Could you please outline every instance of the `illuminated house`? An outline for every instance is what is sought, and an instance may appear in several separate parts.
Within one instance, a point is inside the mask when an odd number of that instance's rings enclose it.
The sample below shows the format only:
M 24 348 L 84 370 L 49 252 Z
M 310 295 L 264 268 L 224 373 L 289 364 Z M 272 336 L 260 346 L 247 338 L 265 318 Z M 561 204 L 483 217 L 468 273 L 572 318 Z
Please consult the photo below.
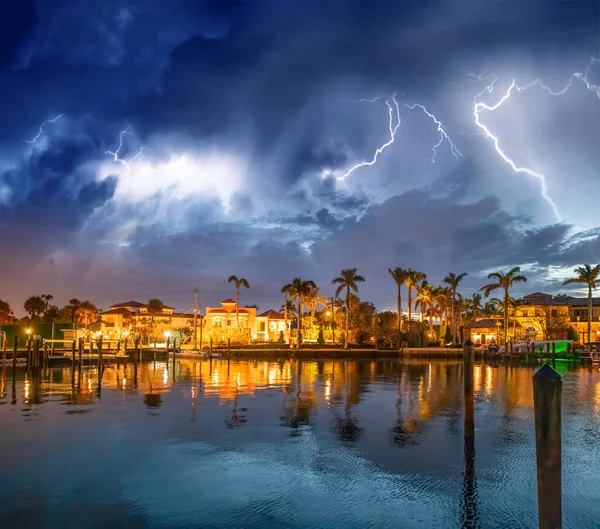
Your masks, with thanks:
M 540 292 L 536 292 L 523 297 L 520 304 L 510 313 L 509 338 L 516 341 L 523 340 L 566 340 L 569 327 L 574 328 L 578 334 L 580 343 L 600 340 L 600 298 L 592 298 L 592 332 L 591 341 L 588 336 L 587 323 L 588 317 L 587 298 L 579 298 L 563 295 L 554 296 Z M 492 338 L 498 343 L 499 337 L 503 337 L 503 317 L 494 318 L 482 317 L 464 327 L 468 336 L 477 344 L 489 343 Z
M 160 335 L 167 331 L 171 332 L 175 329 L 183 327 L 192 327 L 193 315 L 186 313 L 177 313 L 174 308 L 165 305 L 160 312 L 149 312 L 147 305 L 136 301 L 130 301 L 109 306 L 110 310 L 100 313 L 101 331 L 105 337 L 117 339 L 122 338 L 131 333 L 136 333 L 142 336 L 148 336 L 153 333 Z
M 205 316 L 203 320 L 203 345 L 212 338 L 217 342 L 226 342 L 228 338 L 233 343 L 246 343 L 252 340 L 259 342 L 275 341 L 279 338 L 280 332 L 285 332 L 285 323 L 284 316 L 277 311 L 269 310 L 258 315 L 255 307 L 240 308 L 237 312 L 239 320 L 239 327 L 236 318 L 236 302 L 230 298 L 221 302 L 221 307 L 207 307 Z M 288 328 L 292 322 L 288 318 Z

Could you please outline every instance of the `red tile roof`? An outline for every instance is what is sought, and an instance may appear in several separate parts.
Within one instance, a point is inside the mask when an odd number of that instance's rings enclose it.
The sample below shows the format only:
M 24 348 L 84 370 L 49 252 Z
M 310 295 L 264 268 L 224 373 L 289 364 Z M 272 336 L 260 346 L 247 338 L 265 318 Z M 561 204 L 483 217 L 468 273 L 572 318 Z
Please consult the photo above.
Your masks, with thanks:
M 237 301 L 230 299 L 232 298 L 228 298 L 228 299 L 222 301 L 221 303 L 224 304 L 235 304 L 236 302 Z
M 271 309 L 259 315 L 259 317 L 266 317 L 269 319 L 284 319 L 284 316 L 280 313 L 276 311 Z
M 207 314 L 211 314 L 215 313 L 222 314 L 227 314 L 230 312 L 223 308 L 208 308 L 207 310 Z
M 120 303 L 112 305 L 111 304 L 111 309 L 118 308 L 126 308 L 130 307 L 137 308 L 145 308 L 146 306 L 145 304 L 135 301 L 129 301 L 127 302 Z
M 133 313 L 125 308 L 116 308 L 118 309 L 113 309 L 99 313 L 100 316 L 107 315 L 116 315 L 131 316 Z

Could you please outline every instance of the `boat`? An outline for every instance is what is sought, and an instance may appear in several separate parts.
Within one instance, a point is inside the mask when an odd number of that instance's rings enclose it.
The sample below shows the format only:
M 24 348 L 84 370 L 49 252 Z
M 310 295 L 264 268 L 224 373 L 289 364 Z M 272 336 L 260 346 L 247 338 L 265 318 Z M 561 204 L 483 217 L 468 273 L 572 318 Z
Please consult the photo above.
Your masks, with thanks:
M 186 358 L 200 358 L 204 359 L 213 358 L 221 358 L 221 354 L 213 351 L 207 350 L 179 350 L 176 354 L 176 356 Z

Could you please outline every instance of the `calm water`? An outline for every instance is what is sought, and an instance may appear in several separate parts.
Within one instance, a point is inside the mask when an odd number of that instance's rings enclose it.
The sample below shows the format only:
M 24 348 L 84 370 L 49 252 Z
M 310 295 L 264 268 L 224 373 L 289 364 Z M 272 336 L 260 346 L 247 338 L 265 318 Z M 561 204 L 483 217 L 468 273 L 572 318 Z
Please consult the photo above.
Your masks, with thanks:
M 106 367 L 99 390 L 96 370 L 84 370 L 80 384 L 72 391 L 70 369 L 50 369 L 36 384 L 19 371 L 14 386 L 9 368 L 0 374 L 0 528 L 80 528 L 313 527 L 537 527 L 537 503 L 531 369 L 475 365 L 476 409 L 476 453 L 464 449 L 462 426 L 462 366 L 455 362 L 402 363 L 397 361 L 282 361 L 236 362 L 214 361 L 141 364 L 136 378 L 132 367 Z M 563 372 L 563 511 L 565 528 L 600 527 L 600 373 L 597 369 L 579 368 Z

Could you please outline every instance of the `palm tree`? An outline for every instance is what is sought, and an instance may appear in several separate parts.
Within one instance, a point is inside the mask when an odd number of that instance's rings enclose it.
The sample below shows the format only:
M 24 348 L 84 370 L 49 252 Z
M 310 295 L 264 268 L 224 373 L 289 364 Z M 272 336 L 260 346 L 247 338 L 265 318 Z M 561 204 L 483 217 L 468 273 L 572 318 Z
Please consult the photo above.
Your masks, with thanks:
M 234 282 L 236 289 L 236 326 L 239 327 L 239 295 L 240 287 L 244 287 L 248 289 L 250 288 L 248 281 L 244 278 L 239 278 L 235 275 L 231 275 L 228 279 L 228 283 Z
M 283 304 L 285 326 L 286 332 L 286 342 L 289 346 L 290 340 L 290 330 L 288 325 L 288 321 L 289 303 L 288 296 L 292 297 L 294 293 L 294 290 L 291 284 L 289 284 L 282 287 L 281 291 L 284 295 L 284 306 Z
M 497 281 L 484 286 L 479 290 L 484 291 L 484 295 L 487 299 L 492 291 L 499 289 L 503 290 L 504 294 L 503 304 L 504 314 L 504 343 L 506 346 L 508 335 L 508 324 L 510 305 L 510 298 L 509 289 L 517 283 L 522 283 L 527 281 L 527 279 L 524 275 L 520 274 L 520 267 L 514 267 L 506 272 L 494 272 L 489 274 L 487 279 L 494 279 Z
M 442 322 L 443 324 L 444 320 L 447 326 L 447 321 L 448 311 L 450 303 L 449 294 L 449 289 L 439 286 L 434 290 L 434 300 L 440 320 L 440 334 L 441 332 Z
M 76 298 L 72 298 L 69 302 L 69 303 L 71 307 L 71 314 L 73 329 L 75 329 L 76 313 L 79 307 L 81 306 L 82 302 Z
M 407 271 L 407 278 L 405 282 L 407 286 L 408 294 L 408 315 L 409 325 L 412 318 L 412 288 L 418 289 L 419 282 L 425 281 L 427 276 L 423 273 L 409 268 Z
M 282 291 L 287 291 L 292 298 L 293 301 L 297 301 L 297 332 L 296 349 L 300 349 L 301 333 L 301 325 L 302 305 L 306 296 L 310 293 L 311 289 L 316 289 L 316 284 L 310 280 L 304 280 L 298 277 L 294 279 L 291 283 L 283 287 Z
M 456 294 L 457 288 L 459 284 L 467 275 L 466 273 L 462 273 L 457 275 L 454 273 L 450 273 L 442 280 L 449 285 L 450 289 L 450 293 L 452 301 L 452 330 L 453 344 L 455 344 L 457 336 L 456 315 Z
M 25 301 L 24 306 L 25 311 L 30 314 L 32 321 L 35 317 L 44 313 L 46 305 L 44 301 L 41 296 L 31 296 Z
M 401 287 L 405 284 L 408 277 L 408 270 L 407 270 L 398 267 L 394 269 L 388 269 L 388 273 L 390 274 L 397 286 L 397 323 L 398 345 L 400 342 L 402 315 L 401 290 Z
M 469 301 L 468 299 L 469 306 L 469 310 L 473 317 L 477 317 L 481 315 L 484 309 L 481 304 L 482 300 L 482 294 L 474 293 Z
M 592 290 L 596 288 L 600 282 L 600 265 L 592 266 L 586 263 L 585 265 L 578 267 L 574 270 L 576 277 L 566 280 L 562 285 L 573 284 L 585 284 L 588 288 L 588 341 L 591 341 L 592 304 Z
M 312 331 L 314 334 L 314 314 L 319 305 L 326 307 L 327 303 L 327 298 L 319 295 L 320 290 L 319 286 L 314 288 L 310 288 L 305 298 L 305 305 L 309 308 L 310 312 L 311 320 Z M 311 337 L 314 338 L 314 335 Z
M 345 349 L 348 349 L 349 316 L 350 314 L 350 291 L 352 290 L 358 294 L 358 288 L 357 283 L 365 281 L 364 277 L 357 274 L 357 268 L 345 269 L 341 270 L 341 275 L 332 280 L 332 284 L 339 284 L 339 285 L 335 293 L 336 298 L 345 288 L 346 290 L 346 319 L 345 342 Z
M 415 304 L 415 308 L 419 307 L 421 312 L 427 312 L 429 320 L 429 328 L 430 334 L 433 330 L 433 314 L 435 299 L 435 288 L 424 280 L 418 288 L 418 292 Z
M 44 294 L 39 297 L 44 300 L 45 304 L 44 312 L 48 311 L 49 303 L 50 301 L 54 299 L 54 297 L 50 294 Z

